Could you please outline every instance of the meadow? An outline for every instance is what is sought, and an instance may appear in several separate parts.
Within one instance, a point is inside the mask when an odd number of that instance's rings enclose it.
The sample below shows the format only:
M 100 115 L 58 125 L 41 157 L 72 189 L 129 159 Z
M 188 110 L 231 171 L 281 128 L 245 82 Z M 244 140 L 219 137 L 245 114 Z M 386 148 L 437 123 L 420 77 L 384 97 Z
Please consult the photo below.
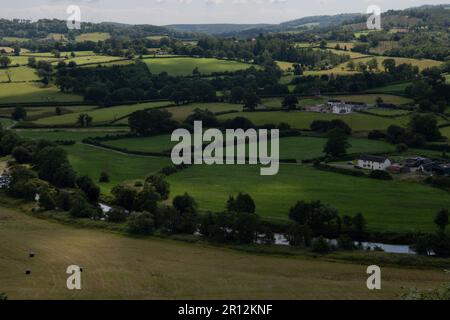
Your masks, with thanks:
M 88 111 L 76 112 L 59 116 L 53 116 L 45 118 L 40 119 L 34 122 L 37 124 L 44 125 L 73 125 L 77 122 L 78 118 L 81 113 L 86 113 L 90 115 L 93 119 L 93 123 L 96 124 L 112 122 L 128 115 L 134 112 L 139 110 L 143 110 L 165 106 L 169 104 L 169 102 L 154 102 L 150 103 L 143 103 L 139 104 L 118 106 L 106 108 L 98 108 Z
M 0 124 L 2 128 L 6 128 L 13 124 L 13 121 L 9 119 L 5 118 L 0 118 Z
M 369 104 L 375 104 L 377 99 L 381 98 L 385 104 L 386 103 L 400 105 L 411 103 L 414 101 L 412 99 L 400 96 L 387 94 L 364 94 L 360 95 L 356 94 L 357 95 L 344 95 L 330 96 L 329 99 L 336 99 L 345 101 L 350 102 L 357 102 Z
M 366 92 L 370 93 L 371 92 L 378 92 L 385 93 L 390 94 L 388 93 L 397 94 L 404 94 L 407 87 L 411 85 L 413 83 L 409 82 L 404 82 L 402 83 L 394 84 L 372 89 L 367 90 Z
M 330 121 L 335 119 L 339 119 L 345 122 L 355 131 L 385 130 L 391 125 L 406 126 L 409 120 L 409 116 L 399 117 L 394 119 L 381 117 L 359 113 L 354 113 L 346 115 L 326 114 L 322 113 L 304 112 L 294 112 L 277 111 L 273 112 L 244 112 L 222 115 L 218 118 L 222 120 L 238 117 L 243 117 L 247 118 L 257 125 L 285 123 L 290 124 L 293 128 L 306 130 L 310 129 L 311 123 L 316 120 L 326 120 Z
M 405 58 L 382 56 L 369 56 L 365 57 L 352 59 L 356 65 L 361 62 L 366 63 L 370 60 L 374 58 L 378 61 L 378 69 L 379 71 L 383 70 L 382 62 L 386 59 L 394 59 L 397 65 L 404 63 L 419 67 L 420 71 L 428 68 L 442 65 L 442 62 L 440 61 L 428 59 L 419 59 Z M 359 73 L 355 70 L 350 70 L 347 66 L 348 62 L 345 62 L 329 70 L 311 71 L 305 71 L 304 75 L 321 75 L 325 74 L 330 75 L 330 74 L 337 75 L 345 75 Z
M 157 173 L 162 168 L 171 164 L 170 158 L 158 158 L 134 156 L 125 154 L 87 145 L 77 143 L 75 145 L 64 147 L 67 151 L 69 155 L 69 160 L 77 173 L 90 175 L 94 181 L 98 181 L 101 172 L 107 172 L 110 176 L 110 182 L 99 184 L 103 193 L 107 194 L 115 185 L 125 182 L 132 182 L 136 180 L 140 180 L 145 179 L 148 175 Z
M 109 33 L 101 32 L 95 32 L 93 33 L 87 33 L 76 36 L 76 42 L 92 41 L 93 42 L 104 41 L 110 38 L 110 34 Z
M 36 70 L 26 66 L 22 66 L 18 67 L 13 67 L 6 69 L 0 69 L 0 82 L 6 82 L 10 80 L 12 82 L 33 81 L 37 81 L 40 79 L 36 72 Z M 8 76 L 9 73 L 9 78 Z
M 102 55 L 95 55 L 91 56 L 79 56 L 74 58 L 70 58 L 64 61 L 67 63 L 74 62 L 78 65 L 80 66 L 93 64 L 95 67 L 98 63 L 102 65 L 107 63 L 109 64 L 113 63 L 118 60 L 120 61 L 124 59 L 123 57 L 118 57 Z
M 36 218 L 1 206 L 0 211 L 0 242 L 7 245 L 0 246 L 0 276 L 1 290 L 7 294 L 9 299 L 67 299 L 71 300 L 94 299 L 224 299 L 325 299 L 399 299 L 400 295 L 411 288 L 430 289 L 439 286 L 449 279 L 442 270 L 384 267 L 383 290 L 370 291 L 365 287 L 367 266 L 354 263 L 332 262 L 315 259 L 257 255 L 199 244 L 191 244 L 155 238 L 142 239 L 130 238 L 112 233 L 71 227 Z M 72 263 L 83 267 L 82 282 L 83 290 L 69 291 L 66 286 L 67 275 L 65 271 Z M 35 259 L 28 258 L 28 253 L 31 248 L 36 254 Z M 32 274 L 26 277 L 23 271 L 32 268 Z
M 312 137 L 300 137 L 288 137 L 280 139 L 280 159 L 286 159 L 304 160 L 316 158 L 324 156 L 323 150 L 327 140 L 326 138 Z M 158 152 L 170 151 L 178 142 L 171 142 L 171 135 L 161 135 L 161 136 L 141 138 L 128 138 L 124 139 L 107 141 L 102 143 L 115 147 L 125 148 L 131 151 Z M 394 151 L 395 147 L 385 142 L 365 139 L 352 138 L 348 140 L 352 147 L 348 149 L 348 153 L 370 153 L 390 152 Z
M 60 92 L 58 88 L 52 85 L 43 87 L 41 83 L 27 82 L 29 83 L 4 83 L 0 84 L 0 104 L 12 103 L 43 102 L 66 102 L 83 101 L 82 97 L 77 95 L 64 93 Z
M 157 58 L 145 59 L 144 61 L 147 65 L 151 73 L 156 74 L 166 72 L 173 76 L 187 76 L 192 75 L 194 69 L 197 67 L 202 75 L 207 75 L 216 72 L 232 72 L 246 69 L 251 67 L 252 65 L 245 63 L 235 61 L 214 59 L 215 58 L 201 58 L 179 57 L 174 58 Z
M 432 231 L 436 228 L 433 223 L 434 216 L 438 210 L 450 206 L 450 198 L 446 192 L 416 183 L 395 181 L 382 181 L 359 177 L 353 177 L 340 174 L 320 171 L 310 167 L 294 165 L 281 165 L 278 175 L 274 176 L 260 176 L 259 166 L 237 166 L 195 166 L 169 177 L 172 192 L 172 196 L 187 192 L 195 198 L 199 204 L 201 210 L 208 210 L 219 211 L 224 210 L 226 202 L 229 196 L 242 192 L 248 193 L 255 199 L 258 214 L 271 221 L 287 221 L 289 209 L 299 200 L 320 200 L 337 208 L 341 215 L 354 215 L 362 211 L 368 222 L 368 229 L 374 231 L 410 232 L 423 231 Z
M 41 118 L 48 117 L 56 115 L 56 107 L 25 107 L 27 114 L 27 121 L 35 121 Z M 96 107 L 90 106 L 74 106 L 66 107 L 62 106 L 64 107 L 59 107 L 62 113 L 65 114 L 75 112 L 87 111 L 92 109 Z M 15 108 L 11 107 L 9 108 L 0 108 L 0 116 L 10 116 Z

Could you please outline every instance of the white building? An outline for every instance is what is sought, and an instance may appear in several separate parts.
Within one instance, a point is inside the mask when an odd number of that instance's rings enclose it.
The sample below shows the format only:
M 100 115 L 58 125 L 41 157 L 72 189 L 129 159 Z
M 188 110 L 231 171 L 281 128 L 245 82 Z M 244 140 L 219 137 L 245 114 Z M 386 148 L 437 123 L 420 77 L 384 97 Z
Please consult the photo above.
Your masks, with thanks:
M 364 169 L 373 170 L 380 170 L 384 171 L 392 165 L 392 163 L 390 159 L 386 157 L 381 156 L 365 155 L 360 157 L 358 161 L 358 166 Z
M 337 114 L 349 114 L 355 111 L 363 109 L 366 105 L 364 104 L 347 102 L 335 100 L 329 100 L 328 102 L 328 106 L 331 110 L 332 113 Z

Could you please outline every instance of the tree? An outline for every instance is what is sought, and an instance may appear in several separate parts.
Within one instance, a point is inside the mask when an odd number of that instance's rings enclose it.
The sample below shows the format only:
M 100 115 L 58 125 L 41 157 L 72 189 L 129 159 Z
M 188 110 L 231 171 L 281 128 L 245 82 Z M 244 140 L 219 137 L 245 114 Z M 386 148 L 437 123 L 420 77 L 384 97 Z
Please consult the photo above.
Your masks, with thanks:
M 347 68 L 352 71 L 354 71 L 356 67 L 355 62 L 352 60 L 350 60 L 347 64 Z
M 103 171 L 100 175 L 99 180 L 100 183 L 106 183 L 110 182 L 110 177 L 108 173 Z
M 427 141 L 434 141 L 438 140 L 442 136 L 439 129 L 436 117 L 434 115 L 426 114 L 422 115 L 420 114 L 416 114 L 412 116 L 408 125 L 408 129 L 413 133 L 420 134 L 424 136 Z
M 389 58 L 384 60 L 383 60 L 382 64 L 386 72 L 392 73 L 395 69 L 396 65 L 396 63 L 395 59 Z
M 248 93 L 246 93 L 244 97 L 244 108 L 251 111 L 254 111 L 257 107 L 261 101 L 259 97 L 256 93 L 252 92 Z
M 99 198 L 100 194 L 100 188 L 96 185 L 95 184 L 89 176 L 85 175 L 78 177 L 76 181 L 77 186 L 83 191 L 87 198 L 90 202 L 97 202 Z
M 20 107 L 15 107 L 11 115 L 12 119 L 17 121 L 22 120 L 26 120 L 27 114 L 26 108 L 18 106 Z
M 171 119 L 172 115 L 169 111 L 165 110 L 151 110 L 149 111 L 137 111 L 131 114 L 128 120 L 131 131 L 141 136 L 146 136 L 160 134 L 169 132 L 176 126 L 175 122 Z
M 46 210 L 54 210 L 56 206 L 55 199 L 52 193 L 48 190 L 44 190 L 40 192 L 39 193 L 39 205 L 41 209 Z
M 32 155 L 30 151 L 24 147 L 20 146 L 13 148 L 12 154 L 13 158 L 17 161 L 16 162 L 20 164 L 31 163 L 33 158 L 32 159 Z
M 0 68 L 6 68 L 11 64 L 11 60 L 8 56 L 2 55 L 0 57 Z
M 127 229 L 130 234 L 141 235 L 150 235 L 154 233 L 155 229 L 154 221 L 152 215 L 147 212 L 134 212 L 129 215 L 127 226 Z
M 256 209 L 255 203 L 251 196 L 247 194 L 239 193 L 235 200 L 235 198 L 231 196 L 227 202 L 227 210 L 231 212 L 248 213 L 255 213 Z
M 121 208 L 112 208 L 107 214 L 107 219 L 109 222 L 118 223 L 122 223 L 126 221 L 129 216 L 128 212 L 125 210 Z
M 368 67 L 370 71 L 377 70 L 378 70 L 378 62 L 376 58 L 374 58 L 370 59 L 367 63 L 367 67 Z
M 359 213 L 355 215 L 356 216 L 352 219 L 352 223 L 355 234 L 358 237 L 363 237 L 361 236 L 365 233 L 367 225 L 367 222 L 364 217 L 362 213 Z
M 55 110 L 55 114 L 58 116 L 62 115 L 62 109 L 60 107 L 56 107 Z
M 114 197 L 114 201 L 113 201 L 115 205 L 122 207 L 130 211 L 134 210 L 135 206 L 135 203 L 138 192 L 134 189 L 120 185 L 117 186 L 116 186 L 112 189 L 111 193 Z
M 198 218 L 199 220 L 197 208 L 198 206 L 194 199 L 186 193 L 184 195 L 175 197 L 173 201 L 173 209 L 167 211 L 166 216 L 167 214 L 165 226 L 167 230 L 172 233 L 177 234 L 191 234 L 195 232 L 197 228 Z
M 245 90 L 241 87 L 234 87 L 231 89 L 230 96 L 230 102 L 233 103 L 241 103 L 244 101 L 245 95 Z
M 78 194 L 74 194 L 71 198 L 71 208 L 69 212 L 70 215 L 75 218 L 91 218 L 95 216 L 96 216 L 96 209 L 89 204 L 83 195 L 76 193 Z
M 449 224 L 449 211 L 446 209 L 441 209 L 436 215 L 434 222 L 437 226 L 441 232 L 445 232 L 445 230 Z
M 316 253 L 324 254 L 330 252 L 331 250 L 330 244 L 328 242 L 323 236 L 320 236 L 320 237 L 312 242 L 312 251 Z
M 347 149 L 351 146 L 348 142 L 348 137 L 342 129 L 336 128 L 328 132 L 328 139 L 326 144 L 324 148 L 324 152 L 327 156 L 336 157 L 342 156 L 347 153 Z
M 282 103 L 282 108 L 289 111 L 297 109 L 298 103 L 299 103 L 298 98 L 294 95 L 289 95 L 285 97 Z
M 78 117 L 76 124 L 80 126 L 81 127 L 85 127 L 83 128 L 89 127 L 91 126 L 93 119 L 89 114 L 83 113 L 84 114 L 80 114 Z
M 299 64 L 295 64 L 293 65 L 294 71 L 294 75 L 299 76 L 303 75 L 304 71 L 301 65 Z
M 35 159 L 35 163 L 37 167 L 40 178 L 54 184 L 59 187 L 73 187 L 75 183 L 76 175 L 71 166 L 68 160 L 67 156 L 67 152 L 63 149 L 59 147 L 48 146 L 37 152 Z
M 150 186 L 158 193 L 162 200 L 166 200 L 169 198 L 170 192 L 170 184 L 166 181 L 164 176 L 162 175 L 151 175 L 145 181 L 148 186 Z

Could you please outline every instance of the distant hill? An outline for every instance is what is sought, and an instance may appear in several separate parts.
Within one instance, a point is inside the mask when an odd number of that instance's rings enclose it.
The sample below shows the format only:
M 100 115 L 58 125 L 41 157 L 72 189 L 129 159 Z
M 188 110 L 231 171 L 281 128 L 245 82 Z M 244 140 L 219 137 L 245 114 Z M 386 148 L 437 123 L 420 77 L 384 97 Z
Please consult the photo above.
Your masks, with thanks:
M 267 24 L 176 24 L 172 25 L 168 25 L 164 27 L 180 32 L 203 33 L 214 35 L 217 35 L 231 33 L 240 32 L 251 29 L 265 28 L 270 27 L 275 25 Z

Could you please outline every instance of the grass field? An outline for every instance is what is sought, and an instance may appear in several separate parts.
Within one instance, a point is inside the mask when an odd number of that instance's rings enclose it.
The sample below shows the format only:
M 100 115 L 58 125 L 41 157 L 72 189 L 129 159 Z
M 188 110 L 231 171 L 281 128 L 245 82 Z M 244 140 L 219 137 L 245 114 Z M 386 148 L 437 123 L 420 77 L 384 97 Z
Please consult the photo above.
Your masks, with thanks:
M 386 59 L 391 58 L 395 60 L 397 65 L 405 63 L 410 64 L 414 66 L 418 66 L 420 70 L 431 67 L 443 65 L 441 61 L 426 59 L 421 59 L 403 58 L 383 56 L 368 56 L 370 57 L 352 59 L 356 65 L 361 62 L 366 64 L 370 59 L 376 58 L 379 66 L 379 71 L 383 70 L 382 62 Z M 348 62 L 346 62 L 339 65 L 334 68 L 329 70 L 313 71 L 305 71 L 305 75 L 317 75 L 328 74 L 341 75 L 354 74 L 359 72 L 357 71 L 348 70 L 347 66 Z
M 446 83 L 450 83 L 450 74 L 447 74 L 445 75 Z
M 391 93 L 395 94 L 398 93 L 400 94 L 405 93 L 406 88 L 410 85 L 411 85 L 411 82 L 405 82 L 403 83 L 395 84 L 377 88 L 367 90 L 367 92 L 374 92 Z
M 96 109 L 91 111 L 83 112 L 76 112 L 59 116 L 53 116 L 45 118 L 40 119 L 36 121 L 37 124 L 46 125 L 68 125 L 75 124 L 78 118 L 80 113 L 86 113 L 90 115 L 93 119 L 93 123 L 97 124 L 102 123 L 111 122 L 134 112 L 140 110 L 155 108 L 168 105 L 168 102 L 155 102 L 151 103 L 144 103 L 140 104 L 119 106 L 106 108 Z
M 440 130 L 443 136 L 448 137 L 446 138 L 450 139 L 450 127 L 444 127 L 446 128 L 441 128 Z
M 376 108 L 371 108 L 367 110 L 368 112 L 380 115 L 397 116 L 399 116 L 407 114 L 411 112 L 411 111 L 399 109 L 394 109 Z
M 76 37 L 76 42 L 91 41 L 96 42 L 100 41 L 104 41 L 110 38 L 110 34 L 108 33 L 97 32 L 93 33 L 87 33 L 77 36 Z
M 2 128 L 6 128 L 13 124 L 13 121 L 9 119 L 4 118 L 0 118 L 0 126 L 1 124 Z
M 49 52 L 34 52 L 32 53 L 27 53 L 26 56 L 46 57 L 54 57 L 53 53 Z M 76 57 L 87 56 L 92 56 L 96 54 L 92 51 L 74 51 L 74 52 L 76 55 Z M 64 52 L 60 52 L 62 58 L 63 57 L 70 57 L 71 51 L 62 51 Z
M 12 37 L 2 37 L 2 40 L 10 42 L 15 42 L 20 43 L 25 42 L 31 40 L 28 38 Z
M 276 124 L 284 122 L 290 124 L 293 128 L 302 129 L 309 129 L 311 124 L 315 120 L 327 120 L 340 119 L 347 123 L 353 130 L 358 131 L 383 130 L 393 124 L 402 126 L 406 126 L 409 120 L 408 116 L 392 119 L 357 113 L 346 115 L 341 115 L 306 112 L 291 112 L 278 111 L 274 112 L 242 112 L 218 116 L 220 120 L 238 117 L 244 117 L 249 119 L 254 123 L 258 125 L 262 125 L 271 123 Z
M 35 81 L 39 80 L 39 78 L 36 72 L 36 70 L 26 66 L 22 66 L 18 67 L 14 67 L 6 69 L 0 69 L 0 82 L 13 81 L 11 82 L 26 81 Z M 8 78 L 8 74 L 10 75 L 10 79 Z
M 111 182 L 100 184 L 103 193 L 107 193 L 116 185 L 121 183 L 138 179 L 143 179 L 150 174 L 158 172 L 163 167 L 171 164 L 170 158 L 157 158 L 143 157 L 127 155 L 82 144 L 76 144 L 76 145 L 65 147 L 69 154 L 69 160 L 79 174 L 87 174 L 96 181 L 99 177 L 101 172 L 104 171 L 110 174 Z
M 55 101 L 62 102 L 83 101 L 82 97 L 77 95 L 71 94 L 62 93 L 54 86 L 42 87 L 41 83 L 2 83 L 0 86 L 0 103 L 7 103 L 30 102 L 51 102 Z
M 159 58 L 145 59 L 144 61 L 148 66 L 151 73 L 158 74 L 162 72 L 166 72 L 174 76 L 185 76 L 192 75 L 193 71 L 197 66 L 201 74 L 210 74 L 216 72 L 231 72 L 250 68 L 252 65 L 235 61 L 222 60 L 211 58 L 197 58 L 182 57 L 178 58 Z
M 290 207 L 300 200 L 320 200 L 339 209 L 341 214 L 354 215 L 359 212 L 363 213 L 368 222 L 369 230 L 404 232 L 421 230 L 426 231 L 434 231 L 433 219 L 437 211 L 450 206 L 450 199 L 447 192 L 415 183 L 392 181 L 380 181 L 376 180 L 320 171 L 309 167 L 293 165 L 281 165 L 279 174 L 271 177 L 260 176 L 259 166 L 195 166 L 169 177 L 173 195 L 189 192 L 198 202 L 202 210 L 224 210 L 226 201 L 230 195 L 240 192 L 248 192 L 255 200 L 258 213 L 267 219 L 276 221 L 287 220 Z
M 324 155 L 323 150 L 326 142 L 326 138 L 305 137 L 289 137 L 280 139 L 280 157 L 283 159 L 291 159 L 302 160 L 316 158 Z M 170 151 L 176 143 L 171 142 L 171 135 L 162 135 L 162 136 L 142 138 L 129 138 L 125 139 L 108 141 L 103 143 L 111 146 L 123 148 L 133 151 L 158 152 Z M 351 138 L 349 141 L 352 147 L 348 149 L 349 153 L 370 153 L 391 152 L 395 150 L 393 146 L 381 141 L 376 141 L 372 140 Z
M 11 65 L 15 65 L 26 66 L 28 63 L 28 61 L 31 56 L 27 55 L 15 56 L 9 56 L 9 57 L 11 60 Z M 50 56 L 46 57 L 42 56 L 43 57 L 35 57 L 36 61 L 48 61 L 52 62 L 54 61 L 58 61 L 59 59 Z
M 46 117 L 55 116 L 56 112 L 56 107 L 26 107 L 25 109 L 27 113 L 27 121 L 34 121 L 38 119 Z M 62 114 L 65 114 L 75 112 L 87 111 L 92 109 L 96 107 L 90 106 L 71 106 L 69 107 L 60 107 Z M 10 116 L 14 109 L 15 108 L 0 108 L 0 116 Z
M 331 262 L 311 259 L 256 255 L 203 245 L 190 244 L 154 238 L 136 239 L 99 231 L 74 228 L 38 219 L 4 208 L 0 208 L 0 242 L 7 245 L 0 246 L 0 290 L 8 295 L 9 299 L 226 299 L 398 299 L 401 294 L 411 288 L 432 289 L 449 280 L 442 270 L 406 269 L 383 267 L 383 290 L 369 291 L 366 287 L 366 265 Z M 83 267 L 82 290 L 69 291 L 66 286 L 67 275 L 65 271 L 72 263 Z M 28 258 L 28 252 L 32 249 L 37 255 L 32 259 Z M 25 276 L 23 271 L 32 268 L 31 276 Z
M 405 104 L 413 102 L 413 100 L 405 97 L 387 94 L 365 94 L 363 95 L 347 95 L 331 96 L 328 98 L 342 100 L 350 102 L 359 102 L 369 104 L 375 104 L 378 98 L 382 98 L 384 103 L 387 103 L 399 105 Z
M 121 57 L 106 56 L 100 55 L 96 55 L 92 56 L 80 56 L 73 58 L 71 58 L 64 61 L 67 63 L 72 62 L 72 61 L 81 66 L 87 64 L 101 64 L 112 63 L 117 60 L 122 60 L 125 58 Z

